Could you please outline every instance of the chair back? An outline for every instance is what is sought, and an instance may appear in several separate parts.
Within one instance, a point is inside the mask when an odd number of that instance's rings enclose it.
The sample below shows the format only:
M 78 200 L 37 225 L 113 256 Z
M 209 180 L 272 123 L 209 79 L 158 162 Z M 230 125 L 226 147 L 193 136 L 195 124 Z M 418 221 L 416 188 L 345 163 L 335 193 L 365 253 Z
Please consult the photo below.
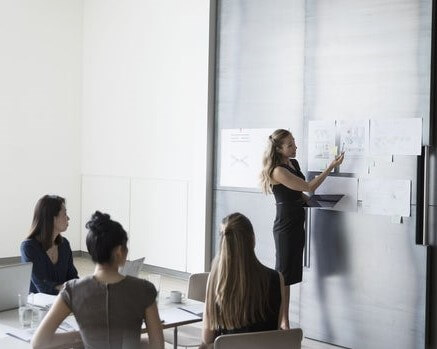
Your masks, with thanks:
M 209 275 L 208 271 L 204 273 L 197 273 L 191 274 L 189 279 L 188 286 L 187 298 L 203 302 L 205 302 L 207 281 Z
M 284 349 L 300 349 L 303 336 L 302 330 L 299 328 L 286 330 L 279 330 L 247 333 L 223 335 L 216 338 L 214 344 L 214 349 L 263 349 L 267 348 Z

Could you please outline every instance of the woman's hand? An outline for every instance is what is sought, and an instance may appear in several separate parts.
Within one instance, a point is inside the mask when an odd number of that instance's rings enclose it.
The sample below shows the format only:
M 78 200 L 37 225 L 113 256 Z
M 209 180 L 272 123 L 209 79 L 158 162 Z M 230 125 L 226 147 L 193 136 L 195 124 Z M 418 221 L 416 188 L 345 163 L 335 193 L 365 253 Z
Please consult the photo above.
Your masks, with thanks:
M 341 154 L 334 159 L 331 163 L 329 167 L 334 168 L 338 166 L 343 162 L 344 158 L 344 156 L 345 152 L 342 152 Z

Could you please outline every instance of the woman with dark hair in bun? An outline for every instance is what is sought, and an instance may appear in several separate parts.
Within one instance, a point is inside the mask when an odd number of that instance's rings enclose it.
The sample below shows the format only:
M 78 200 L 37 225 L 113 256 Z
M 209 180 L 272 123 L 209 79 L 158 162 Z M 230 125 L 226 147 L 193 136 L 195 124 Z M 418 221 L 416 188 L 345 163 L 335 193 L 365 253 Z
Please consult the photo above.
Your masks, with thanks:
M 44 293 L 56 295 L 62 287 L 64 282 L 78 277 L 77 271 L 73 264 L 72 252 L 68 240 L 60 235 L 67 230 L 69 218 L 65 206 L 65 199 L 56 195 L 46 195 L 39 199 L 35 207 L 33 219 L 29 235 L 21 244 L 20 248 L 21 258 L 22 262 L 32 262 L 33 264 L 30 288 L 30 292 L 37 293 Z
M 88 251 L 96 265 L 94 275 L 78 280 L 72 280 L 66 283 L 55 302 L 35 333 L 32 340 L 33 348 L 44 348 L 55 347 L 67 343 L 74 346 L 75 342 L 82 341 L 85 348 L 124 348 L 131 349 L 144 347 L 147 343 L 141 340 L 141 326 L 145 320 L 148 336 L 148 348 L 164 348 L 162 327 L 155 300 L 158 292 L 150 282 L 134 277 L 121 275 L 118 270 L 126 261 L 128 251 L 127 244 L 128 237 L 126 232 L 118 222 L 111 220 L 109 215 L 96 211 L 86 226 L 89 230 L 86 241 Z M 79 325 L 80 333 L 55 333 L 57 328 L 72 311 Z

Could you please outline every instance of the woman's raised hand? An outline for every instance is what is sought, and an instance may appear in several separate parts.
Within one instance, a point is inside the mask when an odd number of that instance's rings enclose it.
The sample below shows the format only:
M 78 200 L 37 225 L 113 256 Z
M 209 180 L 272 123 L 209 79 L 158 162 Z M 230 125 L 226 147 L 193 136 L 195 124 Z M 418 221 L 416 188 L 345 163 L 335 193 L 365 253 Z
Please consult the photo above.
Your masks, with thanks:
M 344 158 L 344 156 L 345 152 L 343 152 L 338 156 L 331 162 L 330 167 L 334 168 L 338 166 L 343 162 Z

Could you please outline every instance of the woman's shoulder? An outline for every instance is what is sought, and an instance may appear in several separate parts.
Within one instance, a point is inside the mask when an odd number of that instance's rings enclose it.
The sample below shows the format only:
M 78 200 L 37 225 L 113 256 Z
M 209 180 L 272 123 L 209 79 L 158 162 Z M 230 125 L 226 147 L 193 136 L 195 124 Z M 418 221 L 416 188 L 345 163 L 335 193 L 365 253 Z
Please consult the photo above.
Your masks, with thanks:
M 20 248 L 23 250 L 26 250 L 38 248 L 40 249 L 41 248 L 41 244 L 34 238 L 29 238 L 31 239 L 27 239 L 21 242 Z
M 264 265 L 264 269 L 265 267 L 266 273 L 270 276 L 268 277 L 272 280 L 279 279 L 280 275 L 279 277 L 279 272 Z
M 125 278 L 125 283 L 131 287 L 132 287 L 146 291 L 152 291 L 156 292 L 154 285 L 150 282 L 144 279 L 128 275 Z

